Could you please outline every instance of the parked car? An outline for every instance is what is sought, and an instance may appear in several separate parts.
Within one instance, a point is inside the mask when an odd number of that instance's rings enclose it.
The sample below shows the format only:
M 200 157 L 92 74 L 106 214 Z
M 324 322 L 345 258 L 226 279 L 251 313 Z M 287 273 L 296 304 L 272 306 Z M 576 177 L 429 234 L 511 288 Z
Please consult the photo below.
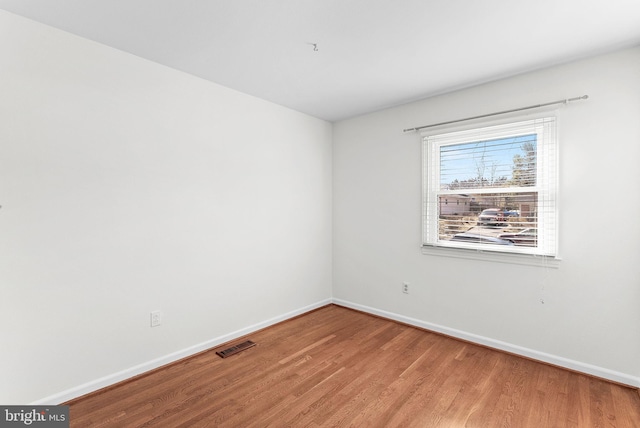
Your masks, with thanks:
M 459 233 L 453 236 L 449 241 L 454 241 L 472 243 L 490 244 L 499 245 L 514 245 L 514 243 L 508 240 L 495 237 L 486 236 L 472 233 L 462 232 L 464 233 Z
M 504 212 L 500 209 L 496 208 L 486 209 L 482 211 L 478 218 L 478 225 L 500 225 L 505 223 L 505 216 Z
M 520 212 L 517 210 L 506 210 L 508 211 L 504 211 L 505 218 L 506 217 L 518 217 L 520 216 Z
M 527 228 L 515 233 L 503 233 L 498 235 L 498 238 L 510 241 L 516 245 L 524 246 L 528 246 L 537 247 L 537 228 Z

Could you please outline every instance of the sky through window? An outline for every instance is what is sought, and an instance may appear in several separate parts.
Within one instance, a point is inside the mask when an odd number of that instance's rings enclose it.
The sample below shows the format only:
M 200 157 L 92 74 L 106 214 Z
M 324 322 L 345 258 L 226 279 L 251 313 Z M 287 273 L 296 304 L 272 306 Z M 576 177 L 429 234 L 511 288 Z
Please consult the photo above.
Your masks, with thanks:
M 508 185 L 513 181 L 514 172 L 526 168 L 533 169 L 530 173 L 535 173 L 535 169 L 530 162 L 535 162 L 536 140 L 536 133 L 521 136 L 441 146 L 440 151 L 440 182 L 443 187 L 449 187 L 459 185 L 460 183 L 483 182 L 483 186 L 470 186 L 477 187 L 498 186 L 502 183 Z M 529 165 L 523 165 L 528 159 Z

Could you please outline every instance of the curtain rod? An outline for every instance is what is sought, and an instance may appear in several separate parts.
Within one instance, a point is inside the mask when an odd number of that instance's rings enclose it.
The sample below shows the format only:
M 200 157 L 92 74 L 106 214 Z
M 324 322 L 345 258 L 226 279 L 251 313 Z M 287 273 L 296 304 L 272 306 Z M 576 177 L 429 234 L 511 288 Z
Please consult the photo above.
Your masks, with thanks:
M 404 129 L 403 132 L 417 131 L 423 129 L 433 127 L 461 122 L 503 114 L 538 108 L 552 105 L 561 104 L 566 104 L 573 101 L 584 100 L 588 99 L 588 95 L 584 95 L 582 96 L 554 101 L 541 104 L 535 105 L 497 112 L 476 116 L 455 120 L 449 121 L 428 125 L 411 128 Z

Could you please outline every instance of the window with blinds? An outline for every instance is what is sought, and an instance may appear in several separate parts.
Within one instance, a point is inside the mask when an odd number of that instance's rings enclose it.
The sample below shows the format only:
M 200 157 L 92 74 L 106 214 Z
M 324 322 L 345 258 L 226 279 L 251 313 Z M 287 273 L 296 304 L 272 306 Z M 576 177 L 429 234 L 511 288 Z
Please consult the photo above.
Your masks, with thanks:
M 501 125 L 435 135 L 423 135 L 424 171 L 423 246 L 445 247 L 550 256 L 556 256 L 557 250 L 557 157 L 555 117 L 536 119 Z

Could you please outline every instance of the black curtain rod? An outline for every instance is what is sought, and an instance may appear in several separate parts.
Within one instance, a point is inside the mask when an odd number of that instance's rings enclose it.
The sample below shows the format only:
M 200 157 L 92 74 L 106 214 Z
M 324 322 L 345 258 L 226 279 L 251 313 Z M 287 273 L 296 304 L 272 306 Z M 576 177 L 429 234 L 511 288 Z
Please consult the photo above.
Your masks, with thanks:
M 422 129 L 461 122 L 509 113 L 522 111 L 532 109 L 553 105 L 560 104 L 566 104 L 573 101 L 584 100 L 588 99 L 588 95 L 583 95 L 583 96 L 566 99 L 535 105 L 502 111 L 455 120 L 422 126 L 411 128 L 404 129 L 403 132 L 417 131 Z

